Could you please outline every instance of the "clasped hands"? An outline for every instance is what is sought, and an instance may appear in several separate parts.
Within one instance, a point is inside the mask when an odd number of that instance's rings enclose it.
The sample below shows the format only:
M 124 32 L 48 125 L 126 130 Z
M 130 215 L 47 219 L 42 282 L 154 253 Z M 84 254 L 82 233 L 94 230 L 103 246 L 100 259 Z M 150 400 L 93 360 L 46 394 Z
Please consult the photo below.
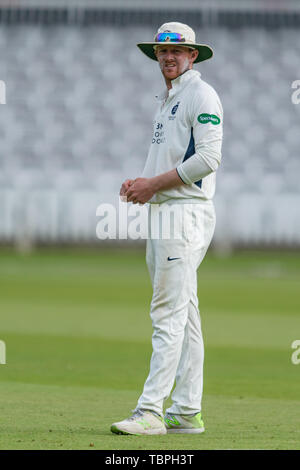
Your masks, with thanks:
M 134 204 L 144 204 L 151 199 L 155 192 L 154 186 L 152 178 L 137 178 L 133 180 L 127 179 L 122 185 L 120 191 L 120 196 L 122 201 L 127 202 L 131 202 Z

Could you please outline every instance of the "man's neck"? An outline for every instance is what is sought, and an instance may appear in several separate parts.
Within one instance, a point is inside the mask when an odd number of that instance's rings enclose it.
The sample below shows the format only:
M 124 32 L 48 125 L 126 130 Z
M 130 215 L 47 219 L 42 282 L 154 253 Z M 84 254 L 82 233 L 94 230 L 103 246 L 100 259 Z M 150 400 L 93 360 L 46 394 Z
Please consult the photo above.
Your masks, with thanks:
M 190 70 L 192 70 L 192 68 L 189 68 L 187 69 L 175 78 L 171 80 L 166 78 L 165 77 L 165 81 L 168 91 L 172 88 L 172 81 L 176 80 L 177 78 L 181 76 L 185 73 Z
M 165 81 L 168 91 L 172 88 L 172 84 L 171 80 L 167 79 L 165 79 Z

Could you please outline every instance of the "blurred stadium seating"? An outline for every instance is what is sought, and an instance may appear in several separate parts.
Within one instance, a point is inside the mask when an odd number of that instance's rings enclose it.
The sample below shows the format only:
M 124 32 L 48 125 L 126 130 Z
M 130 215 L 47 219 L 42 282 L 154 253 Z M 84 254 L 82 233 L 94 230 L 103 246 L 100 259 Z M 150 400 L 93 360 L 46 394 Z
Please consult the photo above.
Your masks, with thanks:
M 3 20 L 0 29 L 0 79 L 5 82 L 7 104 L 0 107 L 0 132 L 1 140 L 0 163 L 0 241 L 8 242 L 25 240 L 57 242 L 64 241 L 96 241 L 96 208 L 100 203 L 116 201 L 120 185 L 125 178 L 138 176 L 143 168 L 151 136 L 151 123 L 156 104 L 154 96 L 164 86 L 157 64 L 141 54 L 135 43 L 152 39 L 154 31 L 152 25 L 129 24 L 118 27 L 108 24 L 84 26 L 74 25 L 5 24 Z M 257 26 L 234 28 L 203 25 L 195 28 L 198 40 L 212 45 L 215 51 L 214 59 L 196 66 L 204 79 L 214 86 L 221 98 L 224 109 L 224 130 L 223 161 L 218 173 L 215 202 L 218 216 L 215 243 L 224 246 L 235 244 L 300 244 L 300 196 L 299 179 L 300 107 L 291 102 L 291 83 L 300 77 L 300 46 L 298 28 L 268 28 Z

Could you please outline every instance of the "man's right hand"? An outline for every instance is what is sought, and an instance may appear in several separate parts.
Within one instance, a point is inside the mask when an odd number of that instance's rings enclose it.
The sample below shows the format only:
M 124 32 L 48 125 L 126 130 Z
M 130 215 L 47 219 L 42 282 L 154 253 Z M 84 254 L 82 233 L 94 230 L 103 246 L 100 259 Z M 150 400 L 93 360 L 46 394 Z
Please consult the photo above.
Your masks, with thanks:
M 127 197 L 125 195 L 130 186 L 134 183 L 134 180 L 128 179 L 126 180 L 125 180 L 121 187 L 120 191 L 120 195 L 121 199 L 123 202 L 127 202 Z

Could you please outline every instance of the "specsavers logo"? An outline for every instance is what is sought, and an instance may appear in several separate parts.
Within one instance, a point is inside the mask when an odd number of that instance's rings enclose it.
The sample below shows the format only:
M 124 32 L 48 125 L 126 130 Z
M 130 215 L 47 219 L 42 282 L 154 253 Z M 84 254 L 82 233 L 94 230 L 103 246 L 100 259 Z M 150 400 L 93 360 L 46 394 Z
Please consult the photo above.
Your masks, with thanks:
M 220 124 L 220 118 L 217 116 L 213 114 L 212 114 L 203 113 L 199 115 L 197 119 L 201 124 L 205 124 L 209 122 L 210 122 L 214 125 L 216 125 Z

